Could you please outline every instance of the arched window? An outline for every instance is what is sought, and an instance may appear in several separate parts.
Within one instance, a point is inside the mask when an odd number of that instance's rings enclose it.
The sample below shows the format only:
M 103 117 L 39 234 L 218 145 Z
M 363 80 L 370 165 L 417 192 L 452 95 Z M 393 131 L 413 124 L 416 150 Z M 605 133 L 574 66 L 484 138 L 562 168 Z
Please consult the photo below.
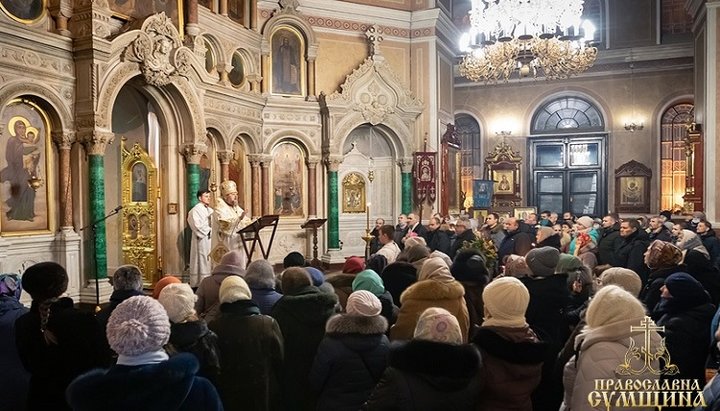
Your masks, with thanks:
M 468 201 L 472 202 L 473 195 L 472 191 L 473 183 L 473 176 L 482 176 L 482 170 L 483 162 L 480 143 L 481 135 L 480 127 L 477 121 L 472 116 L 465 114 L 460 114 L 455 117 L 455 127 L 456 133 L 461 142 L 461 183 L 462 191 L 466 193 L 466 206 Z
M 538 134 L 566 132 L 604 131 L 604 123 L 602 115 L 595 105 L 582 98 L 575 96 L 556 98 L 547 103 L 537 110 L 532 119 L 531 134 Z
M 686 189 L 686 168 L 685 139 L 687 135 L 686 125 L 694 121 L 694 105 L 690 103 L 681 103 L 668 108 L 663 114 L 661 124 L 661 210 L 680 209 L 684 203 L 683 197 Z

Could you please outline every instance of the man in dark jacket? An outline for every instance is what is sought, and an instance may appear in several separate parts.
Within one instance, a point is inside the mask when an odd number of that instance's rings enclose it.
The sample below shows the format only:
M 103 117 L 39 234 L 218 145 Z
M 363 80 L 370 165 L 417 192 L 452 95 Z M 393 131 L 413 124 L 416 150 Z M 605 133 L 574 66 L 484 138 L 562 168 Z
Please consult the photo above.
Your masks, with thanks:
M 622 222 L 620 228 L 620 240 L 617 245 L 616 254 L 616 261 L 618 266 L 630 269 L 636 272 L 641 277 L 644 285 L 647 281 L 649 269 L 644 262 L 644 254 L 649 244 L 647 234 L 641 229 L 638 221 L 632 218 Z
M 697 232 L 709 254 L 711 263 L 716 267 L 718 267 L 720 258 L 720 242 L 717 237 L 715 232 L 712 228 L 711 223 L 705 220 L 701 220 L 697 226 Z
M 500 265 L 504 265 L 503 259 L 508 255 L 513 254 L 524 256 L 528 251 L 532 249 L 532 239 L 528 233 L 519 231 L 519 224 L 517 219 L 513 217 L 505 219 L 504 224 L 506 235 L 499 247 L 498 252 L 498 260 Z
M 407 217 L 405 214 L 401 214 L 398 218 L 398 222 L 395 227 L 395 232 L 393 236 L 393 239 L 398 246 L 402 249 L 404 248 L 403 239 L 406 233 L 407 225 Z
M 455 230 L 456 238 L 452 245 L 448 254 L 452 260 L 456 256 L 458 252 L 463 246 L 465 241 L 472 242 L 476 240 L 476 236 L 471 227 L 470 220 L 466 217 L 461 217 L 456 223 Z
M 428 230 L 425 237 L 428 248 L 432 251 L 439 251 L 449 255 L 450 251 L 450 240 L 447 231 L 440 229 L 441 222 L 435 217 L 430 217 L 427 227 Z
M 619 231 L 620 227 L 619 216 L 615 213 L 611 213 L 603 217 L 602 222 L 602 229 L 600 238 L 598 244 L 598 264 L 602 265 L 606 264 L 615 265 L 614 253 L 616 248 L 616 243 L 620 235 Z
M 667 242 L 671 242 L 672 235 L 669 229 L 665 225 L 661 216 L 657 216 L 650 218 L 649 225 L 650 232 L 649 235 L 649 239 L 651 242 L 655 240 L 659 240 Z

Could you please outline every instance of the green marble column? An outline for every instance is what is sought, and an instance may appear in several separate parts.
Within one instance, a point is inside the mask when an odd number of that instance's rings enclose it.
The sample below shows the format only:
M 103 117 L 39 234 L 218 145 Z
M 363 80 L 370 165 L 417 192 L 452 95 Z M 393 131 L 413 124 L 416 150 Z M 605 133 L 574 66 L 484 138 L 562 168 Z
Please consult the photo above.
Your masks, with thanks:
M 105 220 L 101 221 L 105 214 L 104 179 L 104 155 L 91 154 L 88 156 L 89 166 L 89 186 L 90 222 L 100 221 L 94 229 L 94 263 L 95 273 L 98 279 L 102 279 L 107 277 L 107 259 L 106 236 L 106 231 Z
M 401 205 L 402 213 L 407 215 L 412 212 L 412 180 L 411 173 L 401 173 L 401 182 L 402 186 L 401 191 Z
M 188 211 L 198 203 L 197 193 L 200 188 L 200 164 L 186 163 L 187 177 L 186 176 L 187 183 L 187 197 Z
M 328 249 L 340 249 L 339 240 L 339 213 L 338 190 L 338 171 L 329 171 L 328 176 Z

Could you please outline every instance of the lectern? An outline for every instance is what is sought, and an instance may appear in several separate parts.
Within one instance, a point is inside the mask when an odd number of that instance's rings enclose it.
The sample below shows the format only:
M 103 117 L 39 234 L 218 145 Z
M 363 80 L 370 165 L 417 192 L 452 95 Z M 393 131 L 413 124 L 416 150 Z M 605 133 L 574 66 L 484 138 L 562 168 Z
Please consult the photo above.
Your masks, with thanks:
M 279 215 L 266 215 L 257 219 L 237 232 L 241 235 L 243 244 L 246 254 L 248 263 L 252 261 L 252 257 L 256 247 L 258 244 L 264 259 L 268 259 L 279 219 Z M 259 232 L 266 227 L 272 227 L 272 232 L 266 250 L 260 237 Z M 253 243 L 248 249 L 248 242 Z
M 320 262 L 318 258 L 318 248 L 317 231 L 328 219 L 310 219 L 300 226 L 304 229 L 312 228 L 313 232 L 313 258 L 311 261 L 311 266 L 319 266 Z

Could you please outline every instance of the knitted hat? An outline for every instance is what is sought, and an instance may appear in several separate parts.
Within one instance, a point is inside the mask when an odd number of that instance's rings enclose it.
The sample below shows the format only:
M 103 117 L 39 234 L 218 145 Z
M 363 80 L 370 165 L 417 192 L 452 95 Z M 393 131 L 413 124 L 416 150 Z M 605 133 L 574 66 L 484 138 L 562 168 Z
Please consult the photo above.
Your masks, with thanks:
M 276 284 L 274 270 L 272 265 L 266 260 L 262 259 L 260 260 L 256 260 L 248 264 L 244 278 L 249 287 L 258 288 L 265 288 L 274 289 Z
M 247 262 L 247 257 L 244 251 L 245 250 L 235 249 L 224 254 L 219 263 L 212 271 L 212 274 L 226 274 L 230 275 L 243 276 L 246 274 L 245 269 Z
M 686 307 L 690 307 L 699 305 L 709 301 L 709 295 L 701 284 L 693 277 L 689 274 L 684 272 L 680 272 L 669 275 L 665 281 L 665 286 L 672 296 L 672 299 L 675 305 L 680 305 Z
M 609 285 L 616 285 L 626 290 L 634 296 L 639 296 L 642 289 L 642 281 L 638 274 L 634 271 L 626 268 L 617 267 L 613 267 L 603 271 L 600 277 L 600 282 L 602 287 Z
M 176 323 L 180 323 L 186 320 L 192 315 L 196 313 L 194 308 L 197 297 L 193 292 L 189 284 L 181 283 L 177 284 L 170 284 L 163 288 L 159 296 L 158 300 L 165 309 L 171 322 Z
M 450 269 L 454 278 L 459 281 L 479 281 L 484 283 L 489 281 L 489 274 L 485 264 L 486 263 L 485 258 L 479 250 L 475 249 L 465 249 L 458 252 Z
M 358 290 L 350 294 L 347 300 L 346 307 L 346 313 L 354 315 L 358 315 L 368 317 L 380 315 L 382 308 L 382 306 L 380 301 L 372 292 L 364 290 Z
M 290 267 L 283 272 L 281 281 L 282 293 L 286 295 L 292 295 L 300 289 L 312 285 L 312 280 L 308 271 L 302 267 Z
M 654 240 L 648 248 L 645 260 L 646 265 L 650 268 L 662 268 L 676 266 L 682 261 L 683 256 L 680 248 L 668 242 L 658 240 Z
M 514 277 L 499 277 L 489 283 L 483 291 L 482 296 L 484 304 L 484 320 L 483 325 L 517 328 L 524 327 L 526 324 L 525 314 L 528 306 L 530 297 L 527 289 L 521 281 Z
M 553 275 L 559 261 L 559 250 L 552 247 L 543 247 L 531 250 L 525 255 L 525 260 L 534 277 L 545 277 Z
M 525 259 L 526 258 L 518 255 L 512 254 L 505 257 L 505 274 L 513 277 L 520 278 L 533 275 L 533 274 L 527 264 Z
M 600 289 L 591 300 L 586 313 L 587 326 L 591 329 L 629 319 L 636 318 L 643 318 L 646 314 L 643 306 L 638 299 L 629 292 L 619 286 L 609 285 Z
M 457 318 L 445 309 L 434 307 L 426 309 L 420 316 L 415 327 L 413 339 L 432 341 L 459 345 L 463 343 L 463 339 L 460 327 Z
M 323 272 L 318 269 L 314 267 L 305 267 L 305 268 L 310 275 L 312 280 L 312 285 L 318 287 L 324 283 L 325 282 L 325 278 Z
M 230 303 L 243 300 L 249 300 L 252 298 L 252 294 L 246 282 L 242 277 L 236 276 L 228 276 L 221 283 L 219 291 L 219 299 L 220 303 Z
M 434 280 L 443 282 L 454 281 L 447 264 L 441 257 L 430 257 L 426 259 L 418 273 L 417 277 L 418 281 L 429 280 Z
M 387 259 L 384 255 L 380 254 L 375 254 L 368 258 L 366 265 L 366 268 L 371 269 L 377 273 L 382 272 L 387 265 Z
M 21 282 L 18 274 L 0 274 L 0 296 L 7 296 L 15 298 L 17 300 L 19 300 L 22 292 Z
M 574 271 L 579 269 L 583 267 L 583 263 L 578 257 L 568 254 L 562 253 L 559 257 L 558 263 L 555 269 L 555 273 L 566 273 Z
M 165 276 L 158 281 L 155 285 L 152 295 L 153 299 L 158 299 L 161 292 L 163 288 L 170 284 L 181 283 L 180 279 L 174 276 Z
M 284 258 L 283 263 L 284 268 L 295 267 L 304 267 L 307 265 L 304 255 L 298 252 L 294 251 L 291 252 Z
M 59 264 L 52 262 L 42 262 L 30 266 L 23 274 L 21 280 L 22 288 L 31 295 L 32 299 L 36 301 L 43 301 L 60 296 L 66 291 L 68 284 L 68 276 L 66 270 Z
M 143 286 L 142 277 L 142 273 L 137 266 L 128 264 L 129 265 L 123 265 L 117 268 L 112 277 L 112 282 L 114 290 L 142 290 Z
M 364 290 L 368 291 L 377 296 L 381 295 L 385 292 L 385 288 L 382 280 L 378 274 L 374 271 L 370 269 L 359 272 L 356 276 L 352 283 L 352 291 Z
M 342 272 L 350 274 L 356 274 L 364 269 L 364 262 L 363 258 L 355 256 L 350 256 L 345 262 L 343 266 Z
M 158 301 L 146 296 L 134 296 L 120 303 L 113 311 L 108 320 L 106 333 L 110 347 L 118 354 L 128 356 L 135 356 L 159 350 L 168 342 L 170 335 L 170 324 L 168 316 L 164 308 Z
M 537 236 L 536 240 L 539 243 L 550 237 L 554 235 L 556 235 L 556 233 L 551 227 L 544 226 L 540 227 L 536 230 Z
M 593 219 L 591 217 L 587 216 L 582 216 L 576 220 L 576 223 L 586 228 L 590 228 L 593 227 L 594 223 Z

